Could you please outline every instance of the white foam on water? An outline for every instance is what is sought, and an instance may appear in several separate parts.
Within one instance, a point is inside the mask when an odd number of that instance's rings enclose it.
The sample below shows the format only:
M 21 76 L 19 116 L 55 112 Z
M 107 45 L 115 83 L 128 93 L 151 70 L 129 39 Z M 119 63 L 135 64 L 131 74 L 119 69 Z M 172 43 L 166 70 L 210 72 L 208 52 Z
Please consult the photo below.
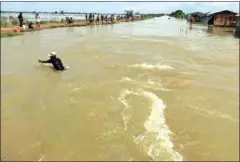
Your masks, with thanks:
M 157 65 L 159 64 L 155 65 L 144 63 L 141 64 L 129 65 L 127 66 L 129 67 L 141 69 L 154 70 L 158 69 L 156 70 L 162 70 L 167 69 L 171 70 L 172 69 L 176 69 L 174 68 L 169 65 Z
M 127 77 L 122 77 L 120 81 L 118 82 L 124 82 L 133 81 L 131 78 Z
M 72 91 L 78 91 L 82 89 L 82 87 L 77 87 L 72 89 L 74 90 Z
M 134 80 L 128 77 L 123 77 L 118 81 L 121 83 L 128 83 L 139 84 L 139 86 L 143 88 L 147 88 L 156 90 L 169 91 L 170 91 L 170 89 L 164 88 L 162 84 L 159 82 L 161 81 L 157 82 L 151 79 L 149 79 L 146 81 L 140 81 Z
M 219 111 L 209 110 L 203 107 L 193 106 L 195 105 L 189 105 L 190 108 L 195 109 L 196 113 L 200 115 L 214 118 L 221 118 L 230 120 L 234 122 L 239 122 L 239 119 L 235 119 L 230 115 Z
M 133 40 L 142 41 L 155 42 L 159 42 L 160 43 L 161 42 L 171 44 L 174 42 L 167 40 L 154 39 L 144 38 L 136 38 Z
M 98 57 L 99 56 L 96 56 L 92 57 L 92 59 L 97 59 Z
M 159 82 L 153 81 L 152 79 L 148 79 L 147 83 L 149 84 L 147 85 L 149 85 L 154 89 L 161 89 L 163 91 L 170 91 L 170 89 L 164 88 L 162 84 Z M 147 86 L 147 87 L 148 87 L 148 86 Z
M 123 35 L 118 37 L 125 38 L 129 38 L 131 36 L 125 36 Z
M 119 100 L 125 107 L 121 114 L 124 122 L 124 130 L 127 130 L 127 125 L 129 121 L 129 120 L 131 117 L 132 116 L 128 113 L 127 112 L 130 106 L 128 104 L 125 99 L 125 96 L 129 95 L 130 93 L 131 95 L 131 91 L 125 90 L 125 92 L 124 90 L 118 98 Z
M 41 152 L 40 157 L 37 161 L 43 161 L 45 157 L 45 154 L 42 154 Z
M 146 131 L 139 135 L 140 136 L 135 137 L 134 142 L 140 146 L 144 152 L 148 154 L 150 156 L 155 160 L 167 160 L 182 161 L 183 157 L 177 152 L 174 150 L 174 146 L 171 140 L 170 134 L 171 135 L 172 134 L 167 125 L 165 121 L 164 111 L 166 107 L 161 99 L 156 96 L 155 94 L 144 90 L 130 91 L 126 89 L 121 94 L 119 98 L 120 101 L 125 105 L 125 109 L 122 111 L 125 112 L 130 106 L 126 100 L 126 96 L 131 95 L 143 96 L 149 99 L 152 103 L 150 107 L 151 111 L 150 115 L 147 120 L 144 124 Z M 126 130 L 127 128 L 127 124 L 129 120 L 129 116 L 126 118 L 124 113 L 122 113 L 125 127 Z

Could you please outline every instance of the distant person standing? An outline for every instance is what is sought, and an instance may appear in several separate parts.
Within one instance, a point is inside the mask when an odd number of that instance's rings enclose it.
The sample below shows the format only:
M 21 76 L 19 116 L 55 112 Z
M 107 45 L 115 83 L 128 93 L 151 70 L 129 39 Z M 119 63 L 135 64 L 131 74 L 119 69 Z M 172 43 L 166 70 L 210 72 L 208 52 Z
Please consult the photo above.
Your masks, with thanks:
M 108 19 L 108 16 L 106 14 L 105 16 L 105 20 L 107 23 Z
M 192 30 L 192 25 L 194 21 L 194 19 L 191 15 L 190 20 L 190 25 L 189 30 Z
M 100 19 L 98 14 L 96 20 L 99 25 L 99 21 Z
M 88 15 L 86 13 L 85 16 L 86 22 L 88 22 Z
M 93 13 L 92 17 L 93 19 L 93 23 L 95 20 L 95 15 Z
M 91 12 L 89 15 L 89 22 L 92 23 L 93 16 Z
M 111 21 L 113 24 L 114 19 L 114 15 L 112 13 L 111 17 Z
M 101 14 L 101 21 L 103 25 L 104 18 L 103 14 L 102 16 Z
M 22 12 L 20 12 L 20 15 L 19 13 L 18 18 L 20 26 L 21 28 L 23 25 L 23 19 Z
M 90 24 L 91 22 L 91 16 L 92 18 L 91 12 L 88 16 L 88 20 Z
M 36 24 L 37 28 L 40 28 L 40 17 L 38 13 L 37 12 L 35 17 L 36 21 Z
M 194 21 L 194 20 L 193 16 L 190 16 L 190 22 L 191 26 L 192 24 Z

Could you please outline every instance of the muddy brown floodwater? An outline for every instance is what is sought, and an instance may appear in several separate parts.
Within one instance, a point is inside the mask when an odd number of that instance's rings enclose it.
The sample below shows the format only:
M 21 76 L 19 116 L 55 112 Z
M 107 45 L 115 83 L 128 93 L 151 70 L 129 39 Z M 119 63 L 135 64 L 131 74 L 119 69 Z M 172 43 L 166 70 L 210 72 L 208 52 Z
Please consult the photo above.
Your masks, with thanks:
M 167 160 L 239 160 L 239 40 L 230 35 L 218 35 L 207 33 L 207 27 L 196 25 L 190 31 L 186 21 L 162 17 L 138 22 L 101 26 L 53 29 L 26 33 L 22 36 L 9 38 L 1 38 L 1 155 L 7 160 Z M 37 58 L 46 59 L 49 51 L 57 51 L 65 64 L 71 67 L 67 72 L 54 72 L 50 66 L 42 66 L 37 63 Z

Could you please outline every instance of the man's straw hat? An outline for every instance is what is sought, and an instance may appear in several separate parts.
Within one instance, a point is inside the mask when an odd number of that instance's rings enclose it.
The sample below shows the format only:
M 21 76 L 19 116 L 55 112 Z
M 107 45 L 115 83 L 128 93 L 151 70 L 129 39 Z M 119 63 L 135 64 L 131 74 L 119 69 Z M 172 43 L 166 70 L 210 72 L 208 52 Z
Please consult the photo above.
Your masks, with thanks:
M 48 55 L 49 57 L 52 56 L 56 56 L 56 52 L 52 51 L 54 52 L 50 52 Z

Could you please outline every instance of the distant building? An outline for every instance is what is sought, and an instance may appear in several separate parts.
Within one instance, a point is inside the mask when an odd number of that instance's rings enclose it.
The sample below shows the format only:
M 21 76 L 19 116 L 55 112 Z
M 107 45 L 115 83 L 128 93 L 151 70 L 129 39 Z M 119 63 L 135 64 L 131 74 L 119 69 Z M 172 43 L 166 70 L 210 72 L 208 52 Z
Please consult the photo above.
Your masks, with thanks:
M 225 10 L 223 11 L 217 12 L 209 15 L 206 17 L 205 17 L 203 21 L 209 25 L 210 25 L 218 27 L 236 27 L 236 17 L 237 13 L 227 10 Z
M 141 15 L 140 14 L 136 14 L 135 16 L 134 14 L 134 19 L 136 20 L 140 20 L 141 19 Z
M 202 22 L 204 18 L 208 15 L 208 13 L 194 12 L 195 13 L 191 13 L 187 15 L 187 21 L 190 21 L 191 16 L 194 20 L 194 22 Z
M 240 15 L 238 15 L 240 14 L 236 15 L 236 26 L 235 35 L 234 33 L 235 37 L 240 38 Z

